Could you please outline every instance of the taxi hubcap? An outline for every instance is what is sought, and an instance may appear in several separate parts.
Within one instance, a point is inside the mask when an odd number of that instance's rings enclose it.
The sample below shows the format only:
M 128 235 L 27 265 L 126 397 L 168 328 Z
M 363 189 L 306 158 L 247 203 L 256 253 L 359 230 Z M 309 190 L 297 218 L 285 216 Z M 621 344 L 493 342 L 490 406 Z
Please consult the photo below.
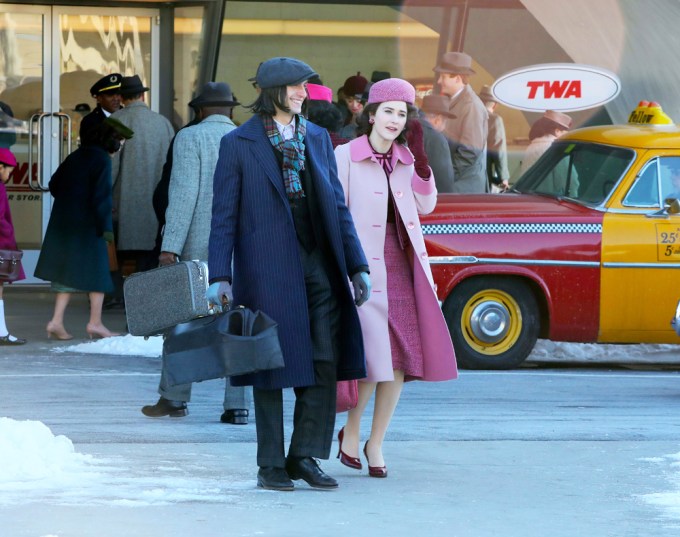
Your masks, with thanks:
M 508 351 L 517 343 L 522 330 L 522 318 L 520 306 L 512 295 L 499 289 L 487 289 L 474 294 L 465 304 L 461 318 L 461 326 L 463 335 L 466 341 L 475 351 L 486 354 L 498 355 Z
M 507 333 L 509 327 L 510 317 L 508 310 L 503 304 L 489 300 L 476 305 L 471 313 L 470 323 L 470 327 L 475 337 L 482 341 L 489 343 L 494 343 L 502 339 Z

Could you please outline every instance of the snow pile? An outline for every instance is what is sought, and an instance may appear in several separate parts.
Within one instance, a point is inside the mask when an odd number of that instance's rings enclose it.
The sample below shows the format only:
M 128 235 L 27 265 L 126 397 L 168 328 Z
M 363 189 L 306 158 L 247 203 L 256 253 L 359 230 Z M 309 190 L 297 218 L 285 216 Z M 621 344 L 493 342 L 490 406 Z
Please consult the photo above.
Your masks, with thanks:
M 72 441 L 63 435 L 55 436 L 47 426 L 37 421 L 18 421 L 0 416 L 0 464 L 0 491 L 14 484 L 27 483 L 39 481 L 58 482 L 68 475 L 78 474 L 87 469 L 92 460 L 92 456 L 76 453 Z
M 557 342 L 546 340 L 538 340 L 528 360 L 547 362 L 558 361 L 573 362 L 615 362 L 623 360 L 630 362 L 672 362 L 680 360 L 680 345 L 666 344 L 600 344 Z M 162 336 L 156 336 L 146 339 L 140 336 L 129 335 L 106 338 L 85 343 L 53 348 L 53 352 L 72 352 L 88 354 L 125 355 L 148 357 L 161 357 L 163 341 Z
M 661 510 L 666 517 L 673 519 L 680 519 L 680 453 L 667 455 L 662 459 L 655 458 L 653 459 L 642 459 L 648 462 L 664 463 L 670 461 L 671 472 L 669 473 L 668 478 L 673 487 L 673 490 L 663 492 L 646 494 L 641 496 L 643 500 Z
M 128 334 L 123 336 L 105 338 L 90 342 L 60 347 L 53 348 L 53 352 L 73 352 L 91 354 L 124 355 L 128 355 L 150 357 L 161 357 L 163 340 L 161 336 L 156 336 L 146 339 L 140 336 L 133 336 Z
M 655 358 L 670 355 L 680 357 L 680 346 L 673 344 L 613 344 L 556 342 L 548 340 L 538 340 L 528 359 L 538 361 L 593 362 L 605 362 L 627 361 L 654 362 Z
M 220 463 L 222 446 L 218 446 L 216 454 L 209 457 L 188 456 L 189 462 L 178 466 L 176 461 L 160 457 L 156 446 L 138 447 L 136 457 L 143 459 L 136 464 L 119 455 L 106 459 L 76 452 L 71 440 L 61 435 L 55 436 L 46 425 L 38 421 L 19 421 L 0 416 L 0 506 L 35 502 L 40 504 L 51 503 L 65 505 L 103 505 L 136 506 L 165 505 L 178 502 L 229 503 L 234 505 L 242 501 L 243 491 L 252 490 L 252 473 L 250 467 L 236 472 L 216 472 L 214 467 Z

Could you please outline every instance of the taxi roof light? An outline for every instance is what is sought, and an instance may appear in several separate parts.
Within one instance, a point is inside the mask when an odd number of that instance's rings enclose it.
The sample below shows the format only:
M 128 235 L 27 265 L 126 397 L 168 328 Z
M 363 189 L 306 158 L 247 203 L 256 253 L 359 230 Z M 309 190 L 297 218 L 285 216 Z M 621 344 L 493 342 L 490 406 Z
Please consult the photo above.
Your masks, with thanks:
M 659 103 L 654 101 L 646 101 L 642 100 L 629 116 L 628 123 L 635 124 L 664 125 L 674 124 L 672 120 L 668 115 L 664 113 Z

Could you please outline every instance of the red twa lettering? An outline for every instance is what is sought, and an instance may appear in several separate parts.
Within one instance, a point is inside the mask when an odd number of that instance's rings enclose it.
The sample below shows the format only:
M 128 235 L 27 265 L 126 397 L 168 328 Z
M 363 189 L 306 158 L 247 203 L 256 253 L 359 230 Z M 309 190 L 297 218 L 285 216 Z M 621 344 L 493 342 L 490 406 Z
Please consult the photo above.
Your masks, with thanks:
M 564 81 L 530 81 L 526 83 L 529 90 L 528 99 L 535 99 L 539 96 L 539 90 L 543 90 L 542 97 L 546 99 L 559 98 L 568 98 L 572 97 L 579 98 L 582 96 L 581 81 L 577 80 L 571 81 L 568 80 Z
M 28 163 L 21 163 L 14 169 L 10 177 L 10 184 L 15 185 L 29 185 L 28 168 Z

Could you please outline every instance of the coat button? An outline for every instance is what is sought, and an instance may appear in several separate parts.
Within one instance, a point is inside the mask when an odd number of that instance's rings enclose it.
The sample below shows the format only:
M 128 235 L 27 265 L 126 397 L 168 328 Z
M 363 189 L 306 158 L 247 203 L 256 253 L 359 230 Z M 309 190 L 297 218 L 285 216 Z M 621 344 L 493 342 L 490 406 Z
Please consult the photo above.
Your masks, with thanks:
M 410 230 L 414 229 L 415 225 L 413 222 L 409 222 L 407 225 L 407 228 Z
M 426 252 L 422 252 L 424 253 L 421 253 L 421 258 L 424 260 L 426 260 L 428 256 Z
M 401 191 L 397 191 L 395 194 L 397 198 L 402 198 L 403 196 L 403 192 Z

